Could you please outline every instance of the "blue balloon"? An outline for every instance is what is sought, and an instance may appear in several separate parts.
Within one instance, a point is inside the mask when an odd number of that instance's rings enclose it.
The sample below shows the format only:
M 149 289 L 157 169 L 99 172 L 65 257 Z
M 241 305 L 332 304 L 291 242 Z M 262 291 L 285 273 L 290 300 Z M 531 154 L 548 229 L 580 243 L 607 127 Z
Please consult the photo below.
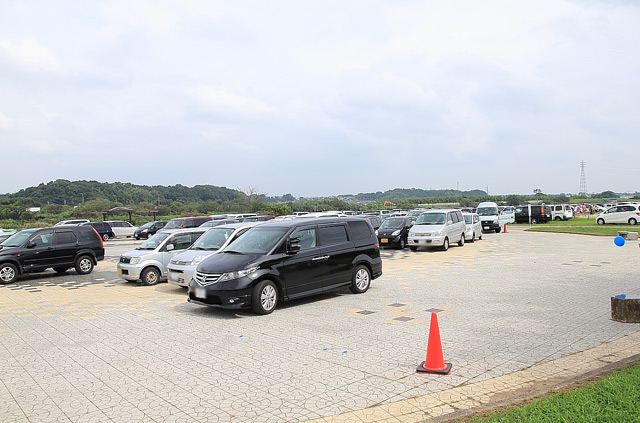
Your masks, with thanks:
M 614 239 L 614 241 L 615 245 L 620 247 L 624 245 L 625 243 L 625 239 L 621 236 L 616 236 Z

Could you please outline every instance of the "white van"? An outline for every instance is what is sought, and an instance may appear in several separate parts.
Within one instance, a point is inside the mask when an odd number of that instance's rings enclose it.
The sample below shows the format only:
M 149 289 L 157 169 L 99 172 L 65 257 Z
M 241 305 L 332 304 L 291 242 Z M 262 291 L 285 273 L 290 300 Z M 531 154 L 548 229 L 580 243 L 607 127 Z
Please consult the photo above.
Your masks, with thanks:
M 487 232 L 490 231 L 494 231 L 500 234 L 501 228 L 498 205 L 494 202 L 483 202 L 478 204 L 476 212 L 480 217 L 481 222 L 483 231 Z
M 465 242 L 465 235 L 466 227 L 465 220 L 460 210 L 454 209 L 432 209 L 422 213 L 411 228 L 409 232 L 407 243 L 412 251 L 416 251 L 418 247 L 439 247 L 444 251 L 448 250 L 450 242 L 457 242 L 459 246 L 463 246 Z
M 557 221 L 564 220 L 568 220 L 573 218 L 573 212 L 570 205 L 563 204 L 558 205 L 551 205 L 552 220 Z

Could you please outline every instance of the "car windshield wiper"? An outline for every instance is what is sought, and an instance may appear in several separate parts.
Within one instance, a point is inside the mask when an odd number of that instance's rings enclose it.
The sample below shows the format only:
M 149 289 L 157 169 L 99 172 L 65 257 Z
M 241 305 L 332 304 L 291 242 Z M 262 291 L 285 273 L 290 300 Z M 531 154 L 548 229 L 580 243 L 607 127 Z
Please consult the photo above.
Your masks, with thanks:
M 245 254 L 243 253 L 238 251 L 232 250 L 224 250 L 221 252 L 225 253 L 240 254 Z
M 196 246 L 198 247 L 194 247 L 193 249 L 198 250 L 208 250 L 208 248 L 203 248 L 205 247 Z

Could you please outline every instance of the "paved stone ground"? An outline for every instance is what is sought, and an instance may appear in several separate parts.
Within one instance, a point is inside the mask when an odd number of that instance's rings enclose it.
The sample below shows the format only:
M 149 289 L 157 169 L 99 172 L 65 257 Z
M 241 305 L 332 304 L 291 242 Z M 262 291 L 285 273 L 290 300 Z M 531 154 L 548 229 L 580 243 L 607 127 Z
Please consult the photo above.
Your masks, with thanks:
M 316 420 L 325 421 L 420 421 L 491 402 L 491 398 L 528 388 L 535 379 L 558 380 L 598 367 L 606 356 L 611 362 L 640 352 L 640 325 L 615 322 L 610 319 L 610 297 L 617 294 L 640 295 L 638 248 L 635 242 L 617 248 L 610 237 L 523 232 L 509 228 L 508 234 L 486 234 L 483 240 L 462 247 L 452 246 L 448 252 L 384 250 L 384 273 L 363 296 L 342 292 L 281 304 L 273 314 L 266 317 L 187 304 L 184 289 L 166 284 L 148 287 L 118 279 L 114 268 L 119 254 L 137 244 L 130 241 L 107 243 L 107 258 L 89 275 L 45 273 L 27 276 L 12 285 L 0 286 L 0 350 L 4 359 L 0 372 L 0 422 L 271 422 Z M 416 367 L 425 359 L 431 310 L 437 312 L 445 360 L 454 363 L 449 376 L 416 374 Z

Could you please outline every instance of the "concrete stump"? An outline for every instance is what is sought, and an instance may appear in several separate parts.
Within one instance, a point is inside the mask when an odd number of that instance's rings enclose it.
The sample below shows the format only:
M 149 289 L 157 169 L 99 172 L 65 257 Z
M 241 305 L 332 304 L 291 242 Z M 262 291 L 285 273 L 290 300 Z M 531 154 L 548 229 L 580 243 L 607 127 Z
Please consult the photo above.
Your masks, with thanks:
M 617 295 L 617 296 L 611 298 L 611 319 L 617 321 L 627 323 L 640 323 L 640 297 L 636 296 Z

